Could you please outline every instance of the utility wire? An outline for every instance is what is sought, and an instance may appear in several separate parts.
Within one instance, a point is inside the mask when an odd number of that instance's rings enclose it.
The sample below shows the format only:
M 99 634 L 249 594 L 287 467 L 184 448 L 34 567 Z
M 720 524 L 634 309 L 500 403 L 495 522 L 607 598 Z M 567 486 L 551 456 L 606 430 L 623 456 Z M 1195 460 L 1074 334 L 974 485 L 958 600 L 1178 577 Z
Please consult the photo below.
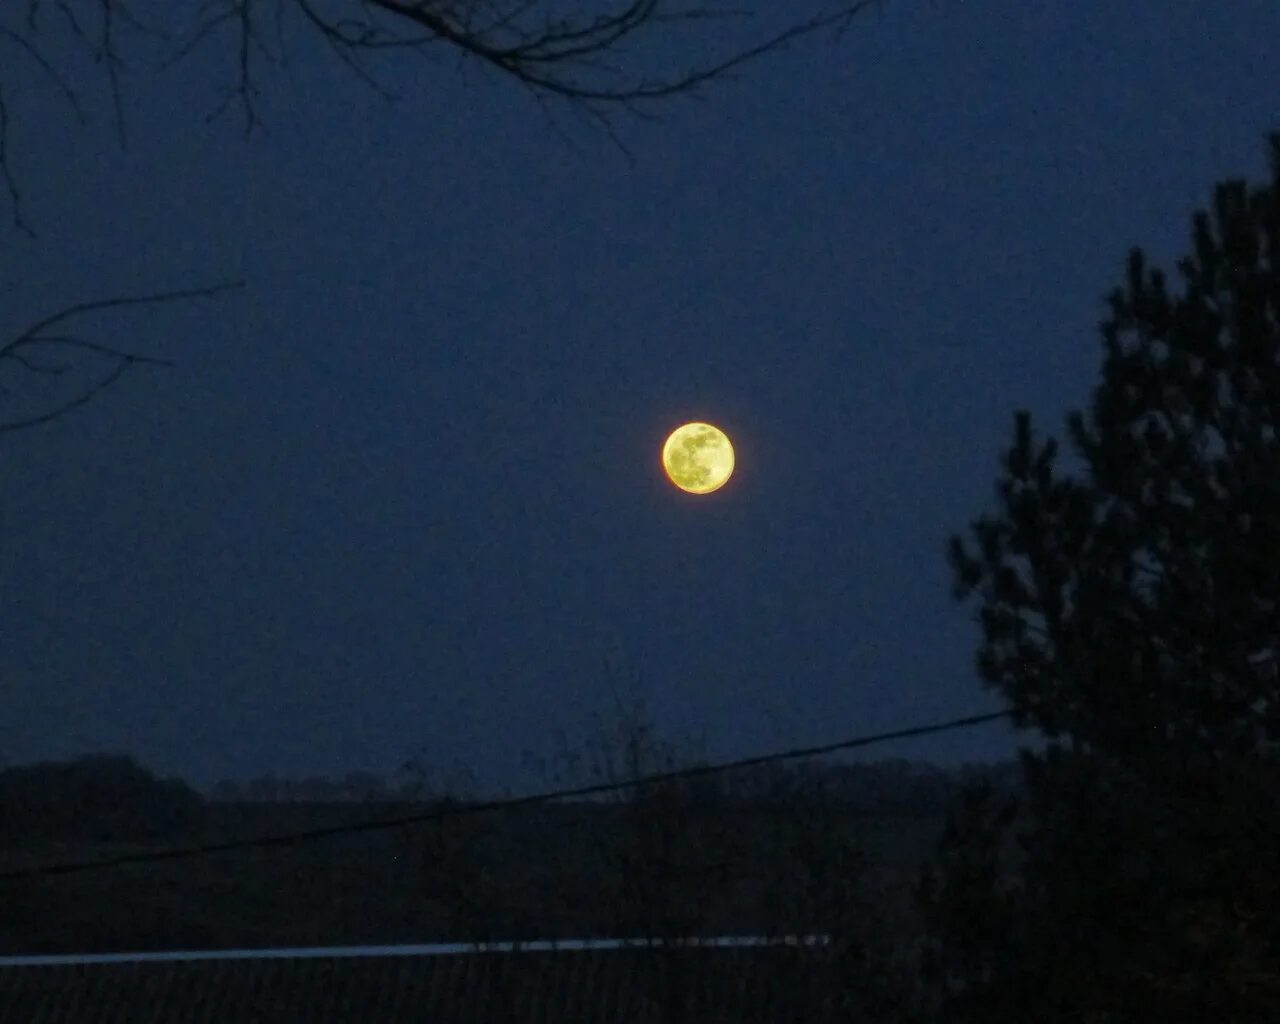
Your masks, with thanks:
M 968 727 L 1008 717 L 1012 710 L 986 714 L 856 738 L 820 746 L 798 748 L 714 764 L 702 765 L 641 776 L 624 782 L 601 783 L 570 789 L 541 792 L 518 797 L 451 805 L 416 814 L 298 831 L 285 834 L 149 851 L 98 860 L 46 865 L 0 872 L 0 882 L 45 876 L 65 875 L 128 865 L 182 859 L 223 852 L 282 846 L 340 835 L 383 830 L 465 815 L 531 805 L 569 797 L 584 796 L 653 784 L 669 780 L 702 776 L 777 761 L 808 757 L 898 739 Z

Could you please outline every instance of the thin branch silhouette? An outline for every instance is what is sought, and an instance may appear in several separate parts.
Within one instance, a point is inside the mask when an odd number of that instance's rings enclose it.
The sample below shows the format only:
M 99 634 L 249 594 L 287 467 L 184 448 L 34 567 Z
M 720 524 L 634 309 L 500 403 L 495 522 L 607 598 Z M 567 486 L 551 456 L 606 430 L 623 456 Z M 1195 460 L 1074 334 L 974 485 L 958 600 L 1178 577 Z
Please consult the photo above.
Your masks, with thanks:
M 633 41 L 654 36 L 657 29 L 673 40 L 683 27 L 750 18 L 752 11 L 737 7 L 674 8 L 671 0 L 612 0 L 612 13 L 564 16 L 549 10 L 556 0 L 205 0 L 182 31 L 167 31 L 139 20 L 126 0 L 100 0 L 82 5 L 69 0 L 27 0 L 24 19 L 0 26 L 0 172 L 18 230 L 35 237 L 22 215 L 21 196 L 11 169 L 9 135 L 18 114 L 5 104 L 4 73 L 27 71 L 51 86 L 81 124 L 88 122 L 83 93 L 46 53 L 44 36 L 54 28 L 65 29 L 77 49 L 102 71 L 120 147 L 127 148 L 125 80 L 130 69 L 123 56 L 127 40 L 161 43 L 165 51 L 150 66 L 164 73 L 196 52 L 224 47 L 231 62 L 230 80 L 215 84 L 216 99 L 203 121 L 211 123 L 238 106 L 247 133 L 266 128 L 258 106 L 263 92 L 257 79 L 268 64 L 293 74 L 285 42 L 285 20 L 300 34 L 319 40 L 362 83 L 390 102 L 400 94 L 377 79 L 372 63 L 404 51 L 424 57 L 452 50 L 461 64 L 475 63 L 521 85 L 539 99 L 554 99 L 578 108 L 632 162 L 611 118 L 617 112 L 646 117 L 641 107 L 681 95 L 701 100 L 705 85 L 734 77 L 736 69 L 829 28 L 837 42 L 855 17 L 872 7 L 882 10 L 886 0 L 857 0 L 798 20 L 756 43 L 715 59 L 690 58 L 691 68 L 655 77 L 643 69 L 624 70 L 620 59 Z M 2 60 L 7 50 L 17 59 Z
M 42 352 L 74 350 L 89 352 L 113 360 L 114 364 L 107 374 L 81 393 L 62 401 L 51 410 L 7 420 L 0 420 L 0 433 L 8 433 L 45 424 L 86 404 L 114 383 L 131 367 L 136 365 L 173 366 L 171 361 L 126 350 L 62 333 L 46 333 L 52 328 L 84 313 L 135 305 L 156 304 L 196 298 L 211 298 L 244 285 L 244 281 L 233 281 L 205 288 L 189 289 L 135 296 L 125 296 L 76 304 L 38 320 L 0 347 L 0 364 L 12 363 L 31 373 L 56 376 L 70 369 L 70 364 L 60 363 L 51 365 L 38 358 Z

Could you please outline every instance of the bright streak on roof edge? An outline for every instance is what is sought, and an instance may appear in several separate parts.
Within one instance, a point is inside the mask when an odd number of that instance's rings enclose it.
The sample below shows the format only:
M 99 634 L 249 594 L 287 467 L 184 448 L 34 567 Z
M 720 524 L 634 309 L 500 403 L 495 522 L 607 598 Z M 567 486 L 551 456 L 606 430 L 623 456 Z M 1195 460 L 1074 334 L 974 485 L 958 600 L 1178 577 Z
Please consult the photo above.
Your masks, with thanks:
M 525 952 L 625 948 L 643 948 L 661 944 L 663 940 L 613 938 L 609 939 L 576 939 L 517 942 L 470 943 L 280 948 L 263 949 L 32 955 L 0 957 L 0 968 L 7 967 L 206 960 L 335 958 L 450 955 L 484 952 Z M 669 945 L 684 946 L 744 947 L 767 945 L 828 945 L 830 940 L 824 935 L 773 937 L 725 937 L 666 940 Z

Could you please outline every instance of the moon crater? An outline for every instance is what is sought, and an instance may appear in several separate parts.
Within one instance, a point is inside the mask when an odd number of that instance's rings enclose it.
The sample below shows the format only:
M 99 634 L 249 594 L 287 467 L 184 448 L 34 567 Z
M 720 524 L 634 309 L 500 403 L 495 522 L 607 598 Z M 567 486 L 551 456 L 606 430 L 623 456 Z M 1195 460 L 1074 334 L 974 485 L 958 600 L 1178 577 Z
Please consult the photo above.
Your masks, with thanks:
M 727 436 L 718 428 L 705 422 L 693 422 L 681 426 L 670 434 L 662 448 L 662 462 L 668 477 L 678 487 L 693 494 L 708 494 L 722 487 L 732 474 L 735 462 L 733 448 Z

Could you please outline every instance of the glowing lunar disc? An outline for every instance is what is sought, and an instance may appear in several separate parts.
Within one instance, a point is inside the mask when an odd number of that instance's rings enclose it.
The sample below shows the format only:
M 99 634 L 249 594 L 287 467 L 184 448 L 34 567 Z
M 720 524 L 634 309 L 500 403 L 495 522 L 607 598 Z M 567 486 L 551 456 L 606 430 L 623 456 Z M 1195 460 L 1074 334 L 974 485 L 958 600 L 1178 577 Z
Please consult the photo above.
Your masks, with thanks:
M 722 487 L 732 474 L 735 462 L 733 448 L 727 436 L 715 426 L 701 422 L 692 422 L 679 427 L 667 438 L 662 450 L 662 462 L 667 475 L 675 485 L 688 492 L 696 494 L 708 494 Z

